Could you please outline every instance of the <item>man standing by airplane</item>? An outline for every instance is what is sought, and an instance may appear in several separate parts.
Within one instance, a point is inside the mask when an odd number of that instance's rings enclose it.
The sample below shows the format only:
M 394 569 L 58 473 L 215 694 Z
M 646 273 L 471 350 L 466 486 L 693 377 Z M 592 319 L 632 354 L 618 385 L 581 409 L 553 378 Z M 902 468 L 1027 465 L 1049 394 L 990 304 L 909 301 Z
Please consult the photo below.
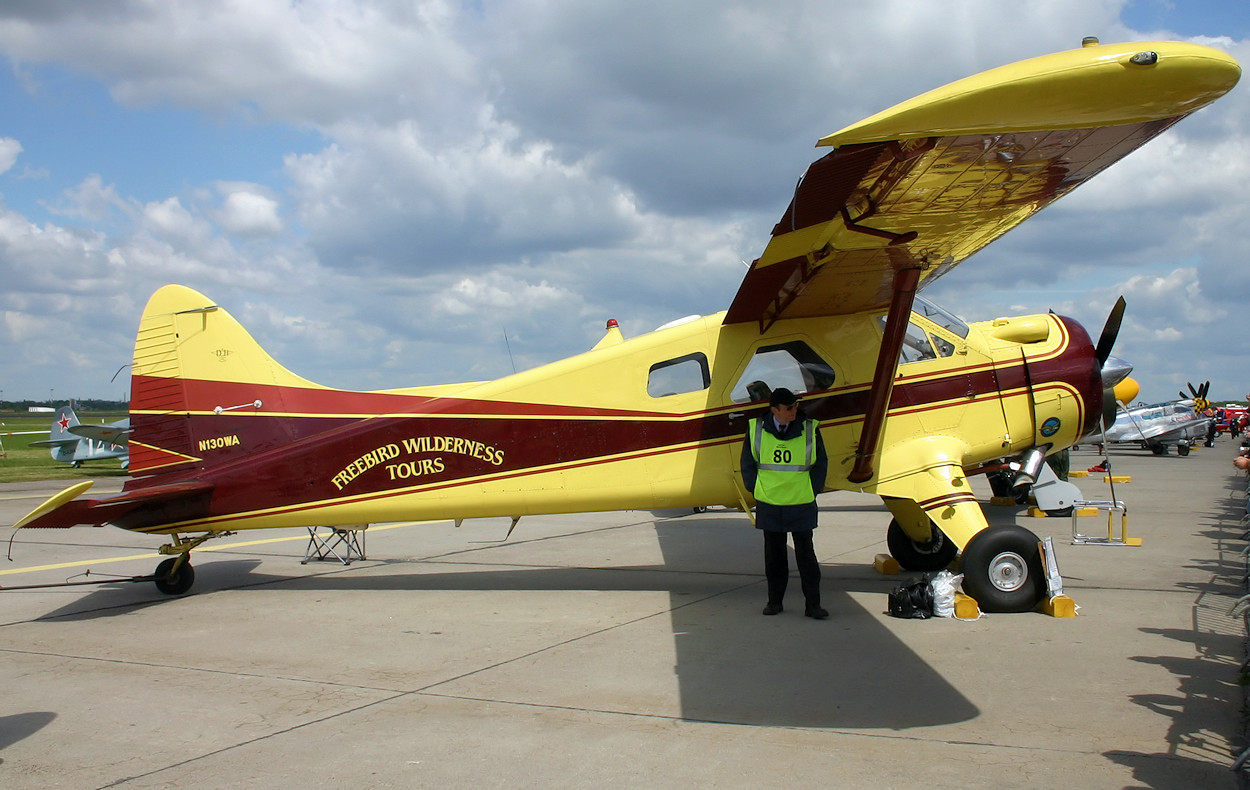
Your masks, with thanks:
M 773 615 L 783 612 L 783 600 L 789 577 L 786 535 L 791 534 L 805 602 L 805 615 L 819 620 L 830 617 L 820 602 L 820 571 L 813 547 L 813 531 L 817 525 L 818 508 L 815 499 L 824 486 L 828 463 L 818 424 L 800 409 L 796 395 L 788 389 L 778 388 L 771 393 L 769 413 L 750 420 L 741 455 L 741 467 L 744 483 L 757 500 L 756 527 L 763 531 L 765 572 L 769 596 L 762 614 Z

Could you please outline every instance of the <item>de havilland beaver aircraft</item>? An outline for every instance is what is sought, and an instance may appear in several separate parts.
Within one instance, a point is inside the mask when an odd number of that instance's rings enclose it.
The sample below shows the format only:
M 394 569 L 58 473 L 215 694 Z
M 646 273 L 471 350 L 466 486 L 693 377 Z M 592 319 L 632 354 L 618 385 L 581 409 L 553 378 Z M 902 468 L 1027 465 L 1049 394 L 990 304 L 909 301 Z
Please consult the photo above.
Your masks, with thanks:
M 343 391 L 319 386 L 284 369 L 216 302 L 184 286 L 167 285 L 152 296 L 140 320 L 133 360 L 129 481 L 121 494 L 81 499 L 89 480 L 57 494 L 14 526 L 35 528 L 109 524 L 132 531 L 173 536 L 154 579 L 163 592 L 181 594 L 193 583 L 189 552 L 206 539 L 245 529 L 700 506 L 751 507 L 737 467 L 745 426 L 777 386 L 793 389 L 820 425 L 830 461 L 826 488 L 876 493 L 893 513 L 887 544 L 906 569 L 945 568 L 961 551 L 965 590 L 988 611 L 1030 610 L 1046 594 L 1037 536 L 1017 525 L 989 527 L 967 478 L 1014 457 L 1026 479 L 1053 453 L 1090 432 L 1114 402 L 1100 371 L 1119 329 L 1122 299 L 1096 344 L 1077 321 L 1049 313 L 969 324 L 916 296 L 916 292 L 1022 221 L 1235 86 L 1241 71 L 1235 59 L 1209 47 L 1169 42 L 1101 45 L 1089 39 L 1081 49 L 1031 59 L 951 83 L 819 140 L 834 150 L 812 164 L 726 312 L 682 321 L 628 341 L 615 326 L 587 353 L 493 381 L 370 392 Z

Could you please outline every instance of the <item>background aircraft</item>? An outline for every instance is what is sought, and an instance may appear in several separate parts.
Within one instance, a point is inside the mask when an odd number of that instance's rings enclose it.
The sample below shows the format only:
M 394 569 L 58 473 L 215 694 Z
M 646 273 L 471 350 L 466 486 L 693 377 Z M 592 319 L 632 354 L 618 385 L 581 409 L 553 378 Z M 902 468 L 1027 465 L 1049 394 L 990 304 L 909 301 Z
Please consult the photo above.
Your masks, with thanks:
M 964 587 L 988 612 L 1033 608 L 1047 594 L 1037 536 L 1019 525 L 989 527 L 967 477 L 1016 456 L 1022 482 L 1034 481 L 1046 455 L 1069 446 L 1112 412 L 1111 380 L 1103 375 L 1125 307 L 1118 302 L 1096 343 L 1077 321 L 1050 313 L 966 323 L 915 294 L 991 241 L 1234 86 L 1241 69 L 1227 53 L 1171 41 L 1084 47 L 995 69 L 930 92 L 819 140 L 834 150 L 811 165 L 727 311 L 682 321 L 627 341 L 616 326 L 588 353 L 494 381 L 371 392 L 328 389 L 292 374 L 273 360 L 221 306 L 189 288 L 168 285 L 152 296 L 140 320 L 132 371 L 131 482 L 115 497 L 78 498 L 92 483 L 72 485 L 17 522 L 16 528 L 102 524 L 173 537 L 155 574 L 160 590 L 185 593 L 195 577 L 187 555 L 204 541 L 232 530 L 585 511 L 725 505 L 750 510 L 736 461 L 749 417 L 766 406 L 768 392 L 781 385 L 801 394 L 808 415 L 819 421 L 831 464 L 825 487 L 878 493 L 894 517 L 885 537 L 903 567 L 918 570 L 945 568 L 961 550 Z
M 49 439 L 30 443 L 31 447 L 42 446 L 49 447 L 53 460 L 69 463 L 78 468 L 85 461 L 119 458 L 123 469 L 129 466 L 129 455 L 127 440 L 130 434 L 130 418 L 104 425 L 81 424 L 71 405 L 64 405 L 58 410 L 52 424 Z
M 1191 398 L 1180 392 L 1182 400 L 1148 405 L 1140 404 L 1131 408 L 1126 407 L 1118 413 L 1114 422 L 1096 441 L 1109 444 L 1136 444 L 1158 455 L 1167 455 L 1170 447 L 1175 445 L 1178 455 L 1187 456 L 1193 443 L 1207 440 L 1212 419 L 1202 414 L 1210 405 L 1206 397 L 1209 381 L 1196 390 L 1191 388 Z

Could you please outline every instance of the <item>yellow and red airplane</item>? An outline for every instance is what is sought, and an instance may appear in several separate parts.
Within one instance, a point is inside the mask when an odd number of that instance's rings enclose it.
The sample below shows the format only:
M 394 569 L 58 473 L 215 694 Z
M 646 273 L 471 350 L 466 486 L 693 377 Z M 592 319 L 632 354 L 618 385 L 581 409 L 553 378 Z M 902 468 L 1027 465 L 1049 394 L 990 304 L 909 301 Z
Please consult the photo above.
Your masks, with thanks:
M 1233 87 L 1241 75 L 1237 61 L 1219 50 L 1174 41 L 1104 45 L 1089 41 L 1082 48 L 1019 62 L 949 84 L 819 140 L 834 150 L 812 164 L 726 312 L 682 321 L 628 341 L 611 321 L 604 339 L 584 354 L 494 381 L 369 392 L 328 389 L 296 376 L 275 362 L 220 305 L 187 287 L 168 285 L 152 296 L 140 320 L 132 369 L 130 475 L 122 493 L 97 499 L 78 498 L 92 483 L 82 482 L 49 499 L 14 527 L 105 525 L 172 537 L 154 579 L 165 593 L 182 594 L 194 580 L 188 553 L 205 540 L 236 530 L 626 509 L 752 505 L 736 464 L 747 421 L 781 385 L 801 394 L 808 414 L 819 421 L 831 463 L 826 488 L 878 493 L 894 516 L 886 538 L 892 554 L 909 570 L 942 569 L 962 551 L 963 587 L 988 611 L 1029 610 L 1046 594 L 1036 535 L 1019 526 L 988 526 L 967 476 L 1016 458 L 1027 481 L 1047 454 L 1071 445 L 1114 410 L 1113 385 L 1100 374 L 1119 328 L 1122 299 L 1096 344 L 1076 321 L 1050 313 L 968 324 L 915 294 L 1003 233 Z

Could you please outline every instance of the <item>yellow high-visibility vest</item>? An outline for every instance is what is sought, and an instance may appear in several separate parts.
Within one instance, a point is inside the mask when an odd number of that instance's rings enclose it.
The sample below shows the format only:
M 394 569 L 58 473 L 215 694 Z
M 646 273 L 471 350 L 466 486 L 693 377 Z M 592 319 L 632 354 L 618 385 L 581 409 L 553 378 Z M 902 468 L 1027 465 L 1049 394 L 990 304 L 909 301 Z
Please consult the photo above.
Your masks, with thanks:
M 816 462 L 816 433 L 819 425 L 813 420 L 806 420 L 799 435 L 787 440 L 782 440 L 765 430 L 761 419 L 757 418 L 750 421 L 748 430 L 752 452 L 758 471 L 754 494 L 757 500 L 775 505 L 794 505 L 812 502 L 815 498 L 809 472 Z

